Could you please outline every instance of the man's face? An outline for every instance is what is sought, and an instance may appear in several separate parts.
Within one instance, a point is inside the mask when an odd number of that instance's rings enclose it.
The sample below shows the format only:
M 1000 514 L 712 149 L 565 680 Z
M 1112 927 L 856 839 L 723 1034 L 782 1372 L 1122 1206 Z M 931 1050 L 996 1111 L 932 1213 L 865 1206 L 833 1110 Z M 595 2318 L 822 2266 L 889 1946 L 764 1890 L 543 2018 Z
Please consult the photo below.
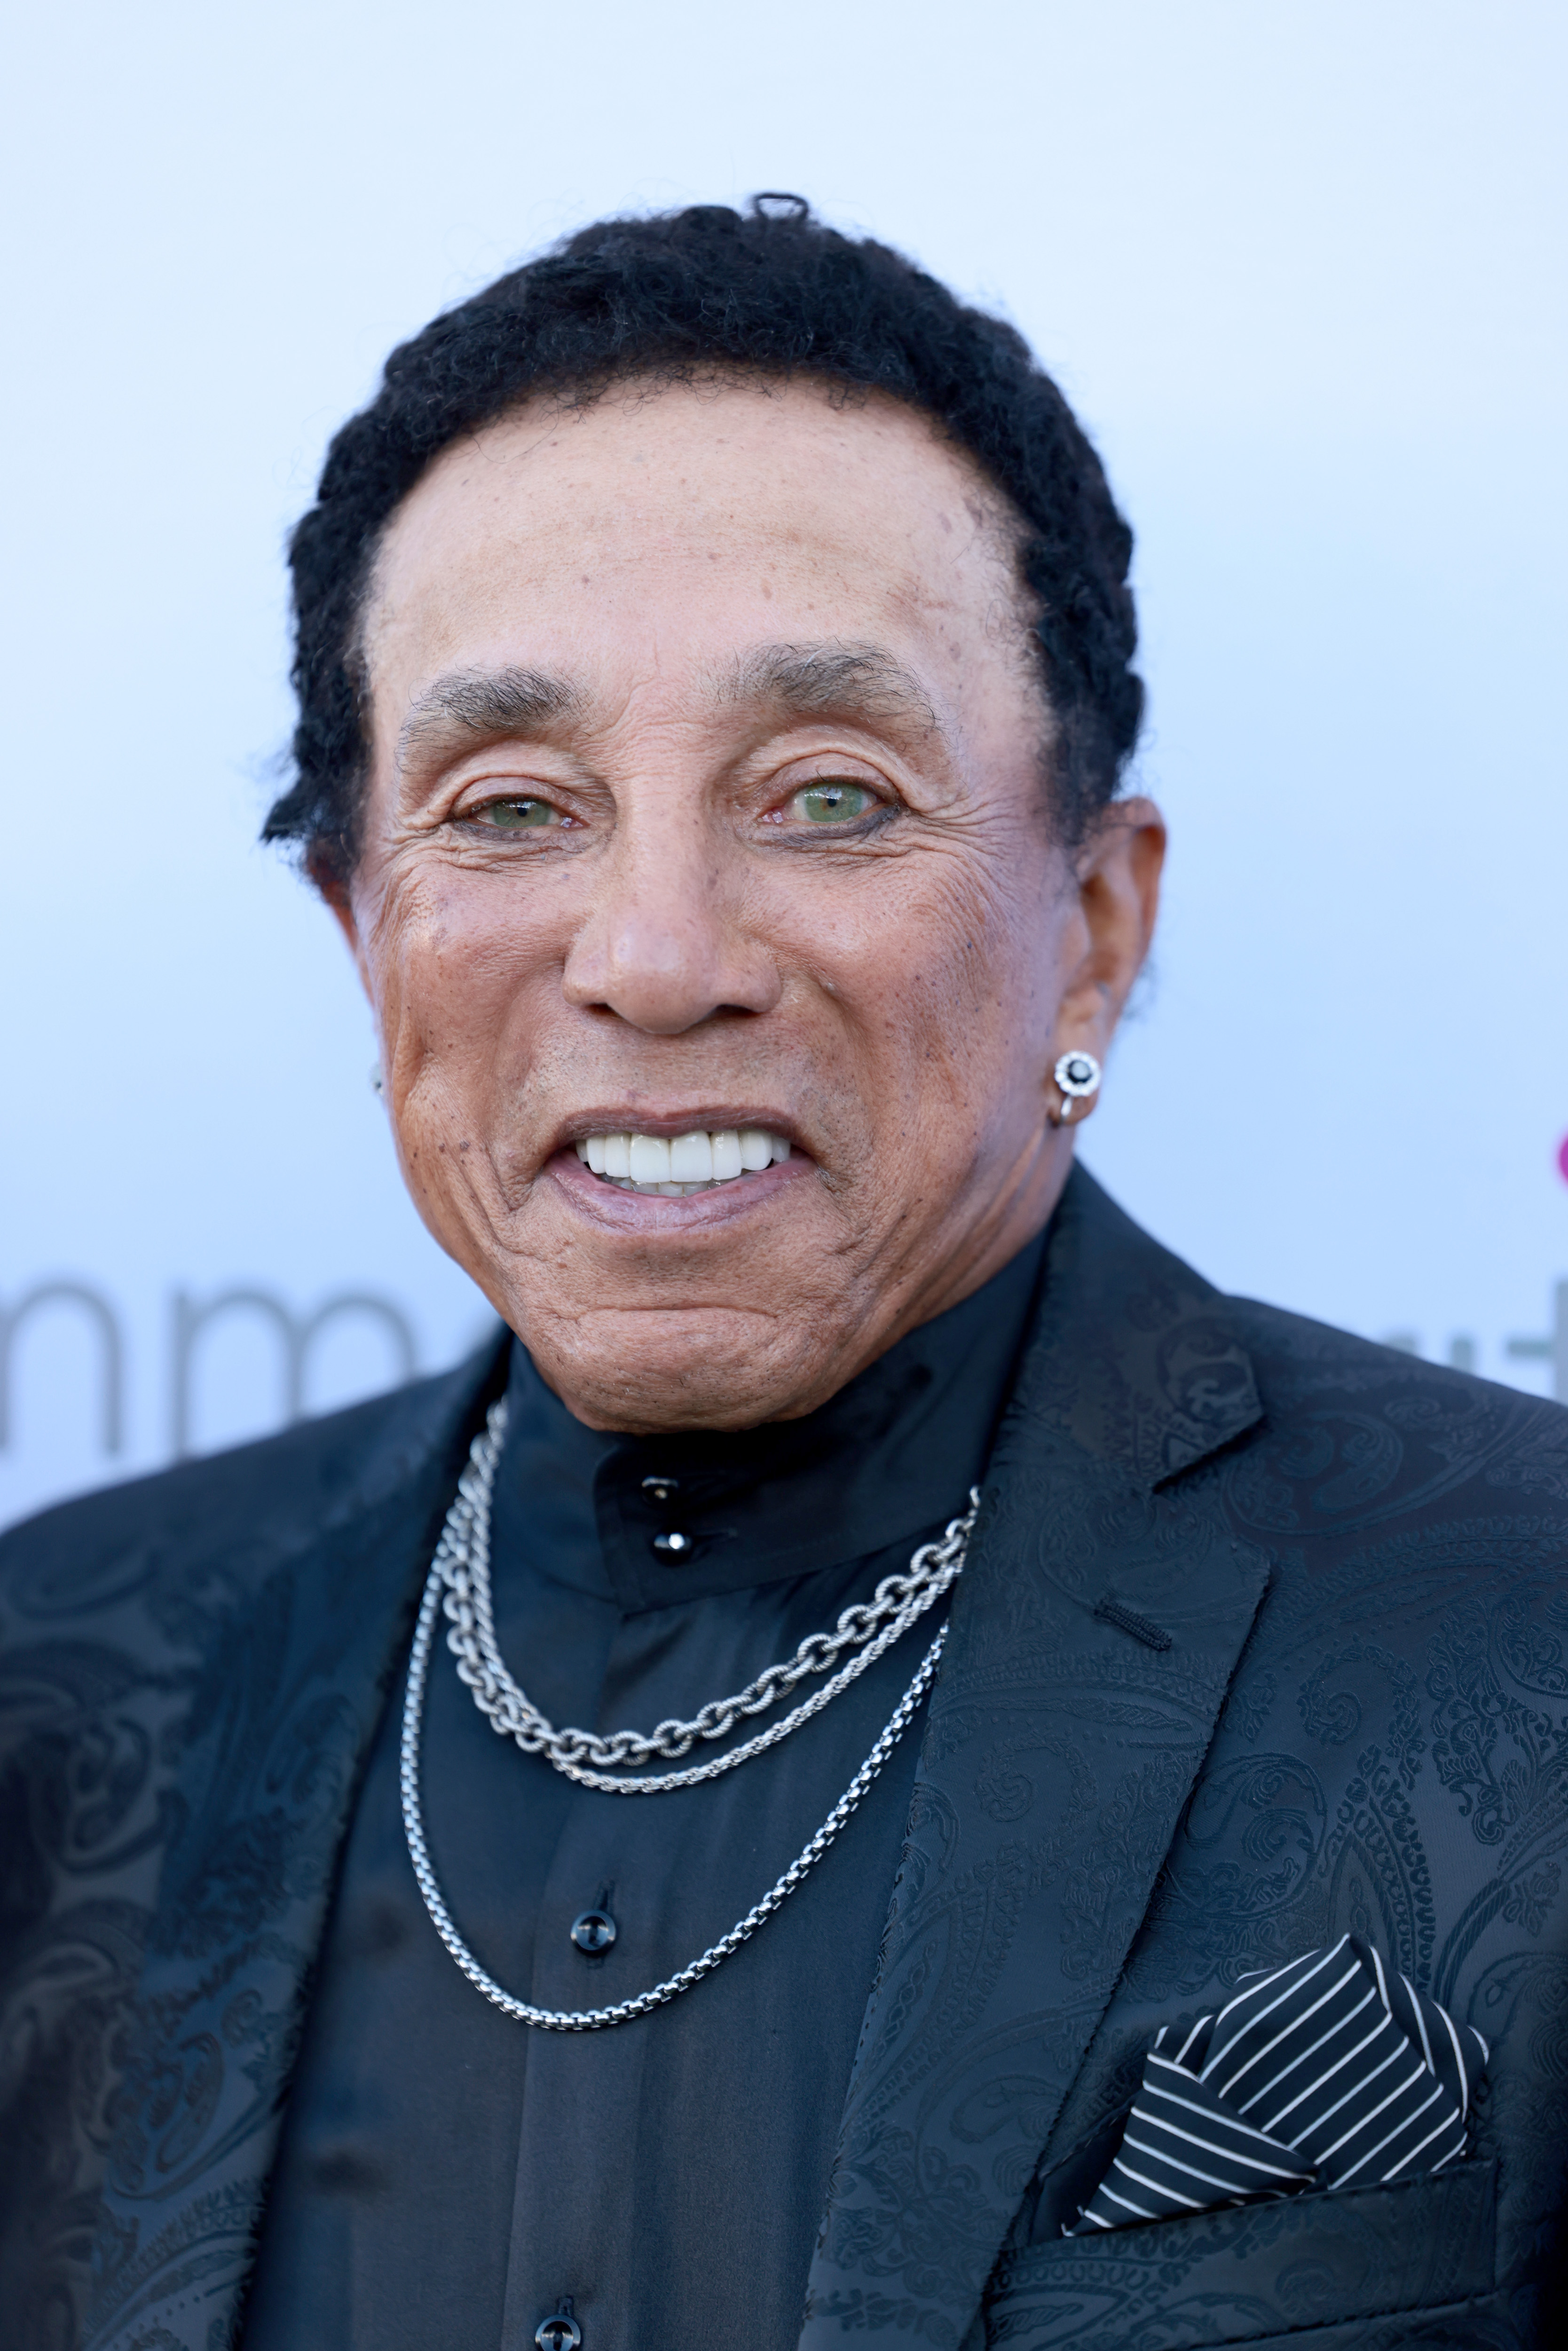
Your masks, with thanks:
M 1003 503 L 922 418 L 888 401 L 837 407 L 818 386 L 732 384 L 615 392 L 575 414 L 541 402 L 446 451 L 392 519 L 363 632 L 373 736 L 363 852 L 342 915 L 377 1012 L 389 1102 L 405 1179 L 428 1226 L 525 1341 L 549 1384 L 589 1425 L 631 1430 L 743 1426 L 812 1410 L 903 1333 L 987 1280 L 1045 1220 L 1068 1170 L 1069 1139 L 1051 1124 L 1053 1061 L 1071 1045 L 1102 1054 L 1148 937 L 1160 852 L 1154 811 L 1134 802 L 1082 859 L 1055 848 L 1041 778 L 1049 720 L 1028 643 Z

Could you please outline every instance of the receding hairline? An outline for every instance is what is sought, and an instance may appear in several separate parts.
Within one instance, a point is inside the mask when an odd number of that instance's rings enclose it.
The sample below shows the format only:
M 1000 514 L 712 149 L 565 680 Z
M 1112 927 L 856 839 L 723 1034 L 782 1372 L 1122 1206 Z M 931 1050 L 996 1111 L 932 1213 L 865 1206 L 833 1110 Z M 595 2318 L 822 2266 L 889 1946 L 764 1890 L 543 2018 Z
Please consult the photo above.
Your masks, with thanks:
M 596 371 L 580 378 L 541 379 L 513 402 L 444 443 L 382 524 L 382 533 L 423 483 L 458 452 L 509 430 L 534 412 L 546 421 L 585 421 L 612 404 L 630 413 L 682 392 L 697 401 L 716 402 L 730 395 L 749 395 L 766 402 L 798 392 L 833 411 L 914 422 L 969 475 L 996 512 L 1027 531 L 1030 526 L 1007 490 L 994 479 L 982 458 L 936 410 L 885 386 L 847 379 L 801 361 L 779 364 L 671 358 L 667 362 L 643 359 L 625 366 Z

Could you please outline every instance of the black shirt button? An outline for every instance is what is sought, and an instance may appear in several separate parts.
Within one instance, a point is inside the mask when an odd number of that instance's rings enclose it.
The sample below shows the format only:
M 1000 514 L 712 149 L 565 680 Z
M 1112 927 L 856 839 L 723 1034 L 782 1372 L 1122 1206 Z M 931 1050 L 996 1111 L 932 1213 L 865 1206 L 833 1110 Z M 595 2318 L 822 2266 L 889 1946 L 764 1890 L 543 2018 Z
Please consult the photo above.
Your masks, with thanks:
M 653 1539 L 653 1547 L 656 1554 L 667 1558 L 677 1558 L 689 1554 L 694 1548 L 694 1539 L 688 1534 L 677 1531 L 657 1533 Z
M 615 1942 L 618 1930 L 615 1922 L 609 1913 L 601 1909 L 591 1909 L 580 1915 L 570 1928 L 570 1938 L 580 1951 L 591 1956 L 604 1952 Z M 574 2335 L 570 2339 L 574 2342 L 579 2339 Z
M 641 1480 L 643 1492 L 655 1504 L 664 1505 L 675 1498 L 680 1490 L 679 1480 L 672 1476 L 650 1475 Z
M 576 2351 L 582 2342 L 581 2332 L 570 2312 L 570 2304 L 543 2320 L 536 2331 L 534 2341 L 539 2351 Z

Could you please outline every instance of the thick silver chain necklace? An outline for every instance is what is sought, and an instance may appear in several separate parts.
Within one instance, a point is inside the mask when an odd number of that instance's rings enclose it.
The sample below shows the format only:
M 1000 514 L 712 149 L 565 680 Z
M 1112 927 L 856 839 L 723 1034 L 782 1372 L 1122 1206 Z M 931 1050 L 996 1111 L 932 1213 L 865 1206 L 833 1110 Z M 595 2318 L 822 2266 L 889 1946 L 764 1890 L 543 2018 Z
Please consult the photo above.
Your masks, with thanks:
M 435 1558 L 444 1587 L 444 1611 L 451 1625 L 446 1642 L 477 1708 L 498 1733 L 510 1735 L 523 1752 L 543 1754 L 555 1769 L 580 1784 L 623 1794 L 664 1793 L 718 1776 L 776 1745 L 822 1709 L 874 1662 L 946 1592 L 960 1572 L 975 1510 L 950 1524 L 944 1538 L 917 1549 L 906 1572 L 883 1578 L 871 1601 L 843 1610 L 833 1631 L 804 1638 L 791 1659 L 770 1666 L 741 1692 L 705 1706 L 689 1721 L 667 1718 L 647 1735 L 626 1729 L 602 1737 L 572 1728 L 556 1729 L 516 1682 L 499 1653 L 494 1628 L 489 1566 L 490 1500 L 507 1417 L 504 1398 L 490 1410 L 485 1432 L 475 1445 Z M 685 1756 L 695 1742 L 722 1740 L 740 1719 L 761 1714 L 810 1676 L 829 1673 L 847 1647 L 857 1652 L 824 1686 L 778 1722 L 719 1757 L 672 1771 L 627 1777 L 625 1766 Z
M 410 1657 L 401 1748 L 401 1787 L 404 1828 L 413 1871 L 432 1922 L 453 1959 L 476 1988 L 509 2017 L 539 2029 L 577 2032 L 602 2029 L 644 2015 L 695 1984 L 745 1942 L 798 1886 L 835 1839 L 885 1764 L 934 1679 L 946 1635 L 941 1628 L 873 1748 L 816 1834 L 758 1903 L 687 1968 L 642 1994 L 605 2008 L 574 2011 L 541 2010 L 506 1991 L 478 1962 L 454 1924 L 431 1862 L 418 1790 L 423 1701 L 438 1615 L 446 1613 L 459 1671 L 491 1724 L 585 1784 L 623 1792 L 662 1792 L 713 1777 L 789 1734 L 867 1667 L 961 1573 L 980 1497 L 971 1489 L 968 1513 L 950 1523 L 941 1541 L 916 1551 L 906 1576 L 884 1578 L 871 1604 L 843 1612 L 833 1633 L 804 1641 L 789 1665 L 775 1666 L 737 1697 L 704 1708 L 691 1723 L 665 1722 L 648 1740 L 626 1731 L 602 1741 L 580 1731 L 555 1732 L 510 1677 L 495 1647 L 487 1578 L 490 1502 L 506 1422 L 505 1399 L 492 1408 L 473 1445 L 427 1578 Z M 719 1736 L 741 1716 L 758 1712 L 810 1673 L 828 1670 L 843 1648 L 859 1643 L 859 1654 L 821 1689 L 775 1727 L 723 1758 L 682 1771 L 620 1781 L 584 1765 L 580 1757 L 613 1747 L 616 1761 L 688 1751 L 695 1738 Z

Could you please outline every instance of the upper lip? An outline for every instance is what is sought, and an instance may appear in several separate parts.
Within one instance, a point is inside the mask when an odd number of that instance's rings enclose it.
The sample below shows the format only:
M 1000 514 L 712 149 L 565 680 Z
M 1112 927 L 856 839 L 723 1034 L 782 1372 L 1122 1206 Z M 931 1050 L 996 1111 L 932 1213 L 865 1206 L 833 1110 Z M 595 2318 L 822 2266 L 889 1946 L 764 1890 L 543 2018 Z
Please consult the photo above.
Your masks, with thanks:
M 551 1154 L 596 1134 L 634 1133 L 671 1139 L 688 1133 L 748 1129 L 760 1130 L 788 1139 L 794 1149 L 808 1151 L 796 1122 L 788 1114 L 772 1108 L 720 1106 L 662 1113 L 643 1108 L 632 1110 L 622 1106 L 585 1111 L 561 1122 L 551 1145 Z

